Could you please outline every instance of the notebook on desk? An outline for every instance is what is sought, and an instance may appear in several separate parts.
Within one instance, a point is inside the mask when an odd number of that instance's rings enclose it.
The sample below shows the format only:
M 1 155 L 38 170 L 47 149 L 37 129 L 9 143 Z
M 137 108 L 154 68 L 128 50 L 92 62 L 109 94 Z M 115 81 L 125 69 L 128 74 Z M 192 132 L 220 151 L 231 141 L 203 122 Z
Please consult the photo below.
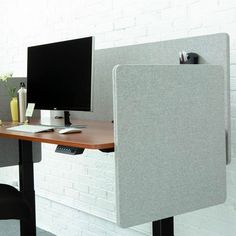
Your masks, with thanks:
M 38 125 L 30 125 L 26 124 L 28 125 L 21 125 L 8 128 L 7 129 L 7 130 L 12 131 L 26 132 L 33 133 L 38 133 L 43 132 L 54 131 L 54 127 Z

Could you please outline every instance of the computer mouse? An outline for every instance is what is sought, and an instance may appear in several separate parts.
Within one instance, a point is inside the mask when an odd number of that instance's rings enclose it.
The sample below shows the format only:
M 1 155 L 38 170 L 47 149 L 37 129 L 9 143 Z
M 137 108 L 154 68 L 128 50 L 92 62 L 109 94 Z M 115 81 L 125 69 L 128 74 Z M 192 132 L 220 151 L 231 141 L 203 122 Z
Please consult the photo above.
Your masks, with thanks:
M 69 127 L 71 128 L 65 128 L 60 130 L 59 133 L 62 134 L 78 133 L 82 132 L 82 130 L 77 128 Z

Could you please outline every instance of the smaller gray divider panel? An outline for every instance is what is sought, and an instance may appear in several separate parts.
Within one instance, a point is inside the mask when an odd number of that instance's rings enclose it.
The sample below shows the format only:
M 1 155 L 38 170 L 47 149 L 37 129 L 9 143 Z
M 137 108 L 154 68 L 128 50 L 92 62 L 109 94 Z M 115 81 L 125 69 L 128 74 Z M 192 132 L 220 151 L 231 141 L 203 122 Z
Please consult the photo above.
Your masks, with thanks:
M 114 68 L 113 73 L 115 149 L 117 214 L 117 223 L 122 227 L 128 227 L 149 222 L 219 204 L 224 202 L 226 197 L 226 168 L 225 161 L 226 155 L 225 134 L 224 99 L 224 72 L 222 66 L 202 65 L 119 65 Z
M 10 166 L 19 164 L 19 157 L 18 140 L 4 138 L 0 138 L 0 167 Z M 0 102 L 1 100 L 0 109 L 0 119 L 3 121 L 10 121 L 11 119 L 10 106 L 10 98 L 6 90 L 6 88 L 1 85 L 0 88 Z M 41 161 L 41 143 L 33 143 L 33 162 L 37 162 Z M 20 85 L 20 82 L 24 82 L 27 86 L 27 81 L 25 77 L 19 77 L 17 78 L 13 78 L 10 82 L 10 86 L 12 87 L 16 87 L 18 91 L 18 89 Z M 35 112 L 34 117 L 39 117 L 39 112 Z
M 19 163 L 19 151 L 18 140 L 13 139 L 1 138 L 0 139 L 0 167 L 12 166 L 20 164 Z M 32 142 L 33 152 L 33 161 L 34 163 L 42 161 L 41 160 L 41 143 Z
M 0 102 L 1 100 L 0 109 L 0 119 L 3 121 L 11 121 L 10 103 L 11 98 L 10 98 L 6 88 L 3 85 L 1 81 L 0 84 Z M 23 82 L 27 85 L 27 81 L 25 77 L 19 77 L 17 78 L 12 78 L 8 83 L 10 88 L 16 88 L 17 91 L 20 87 L 20 83 Z

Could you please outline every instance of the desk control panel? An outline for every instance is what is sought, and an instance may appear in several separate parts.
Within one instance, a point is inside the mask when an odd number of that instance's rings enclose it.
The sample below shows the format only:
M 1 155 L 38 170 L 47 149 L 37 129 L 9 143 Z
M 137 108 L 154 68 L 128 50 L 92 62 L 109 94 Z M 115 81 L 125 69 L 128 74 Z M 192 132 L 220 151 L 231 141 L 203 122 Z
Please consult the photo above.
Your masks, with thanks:
M 57 148 L 56 146 L 55 152 L 65 154 L 74 155 L 81 154 L 85 151 L 84 150 L 83 148 L 76 147 L 72 147 L 61 145 L 57 145 Z

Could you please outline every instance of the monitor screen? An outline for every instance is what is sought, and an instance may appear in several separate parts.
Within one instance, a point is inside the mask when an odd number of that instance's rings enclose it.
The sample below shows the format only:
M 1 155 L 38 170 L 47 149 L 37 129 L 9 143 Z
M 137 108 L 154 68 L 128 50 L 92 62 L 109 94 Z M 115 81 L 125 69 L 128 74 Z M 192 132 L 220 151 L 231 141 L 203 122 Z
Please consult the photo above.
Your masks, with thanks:
M 94 48 L 93 37 L 88 37 L 84 38 L 76 39 L 48 44 L 28 47 L 27 78 L 27 103 L 35 103 L 35 109 L 54 110 L 61 110 L 92 111 L 92 91 L 93 87 L 92 84 L 93 52 Z

